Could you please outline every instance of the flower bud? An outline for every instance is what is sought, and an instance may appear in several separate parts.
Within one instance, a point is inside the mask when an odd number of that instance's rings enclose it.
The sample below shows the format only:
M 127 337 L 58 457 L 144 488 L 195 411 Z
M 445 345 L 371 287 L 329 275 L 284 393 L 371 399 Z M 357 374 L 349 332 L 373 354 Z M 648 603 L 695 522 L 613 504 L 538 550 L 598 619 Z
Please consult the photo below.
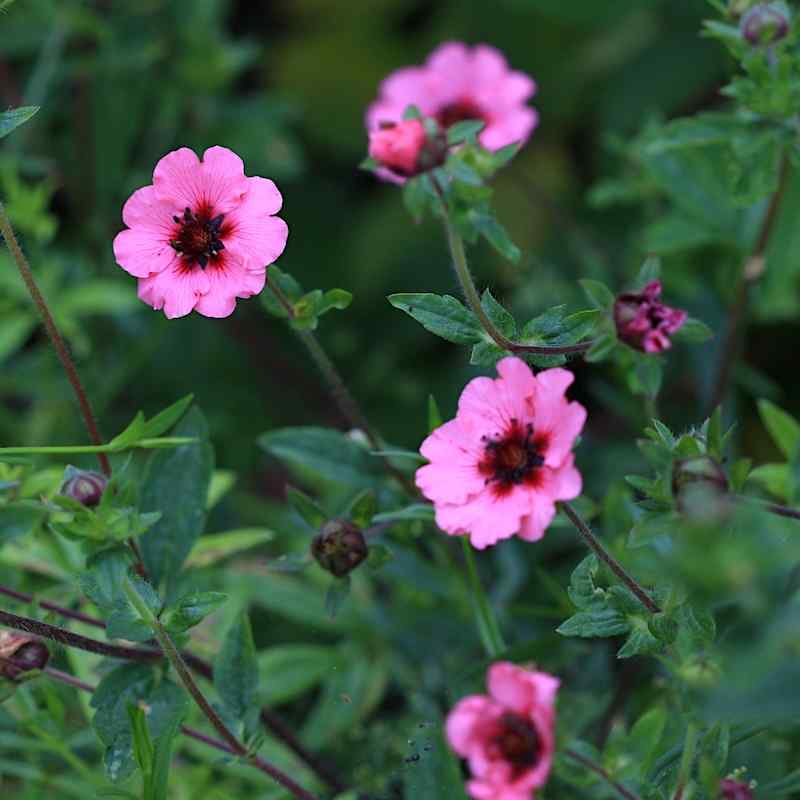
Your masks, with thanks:
M 744 39 L 753 45 L 767 45 L 774 44 L 787 36 L 790 28 L 791 14 L 785 3 L 781 2 L 762 2 L 751 8 L 742 18 L 740 22 L 740 31 Z
M 435 168 L 444 162 L 447 150 L 446 139 L 443 132 L 431 137 L 421 119 L 409 119 L 396 123 L 390 122 L 384 123 L 377 129 L 369 132 L 369 155 L 381 166 L 401 178 L 412 177 Z
M 323 527 L 320 532 L 312 541 L 311 550 L 313 556 L 322 568 L 338 577 L 343 577 L 353 570 L 367 557 L 369 550 L 361 530 L 350 521 L 339 519 L 328 521 Z
M 50 655 L 48 648 L 42 641 L 33 636 L 18 632 L 0 631 L 0 677 L 12 680 L 17 680 L 24 674 L 33 670 L 41 670 L 47 665 Z
M 700 507 L 707 513 L 710 508 L 719 510 L 720 502 L 709 504 L 709 500 L 722 501 L 728 491 L 728 480 L 720 464 L 708 454 L 676 460 L 673 465 L 672 480 L 672 489 L 679 512 L 692 514 Z
M 661 290 L 661 281 L 652 281 L 640 292 L 632 292 L 620 294 L 615 301 L 613 314 L 618 337 L 630 346 L 646 353 L 658 353 L 671 348 L 670 336 L 682 327 L 688 316 L 686 311 L 665 306 L 660 300 Z
M 108 482 L 107 478 L 101 474 L 93 471 L 78 469 L 69 465 L 65 472 L 65 478 L 60 489 L 59 493 L 75 500 L 87 507 L 94 507 L 98 505 Z
M 754 796 L 751 785 L 730 777 L 723 779 L 720 783 L 720 800 L 752 800 Z

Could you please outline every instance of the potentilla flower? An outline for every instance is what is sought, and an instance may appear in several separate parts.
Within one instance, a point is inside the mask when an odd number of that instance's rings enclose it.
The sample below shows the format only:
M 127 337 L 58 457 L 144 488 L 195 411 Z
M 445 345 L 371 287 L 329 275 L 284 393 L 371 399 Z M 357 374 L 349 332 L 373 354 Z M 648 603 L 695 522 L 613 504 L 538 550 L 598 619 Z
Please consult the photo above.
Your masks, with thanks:
M 688 318 L 687 312 L 664 305 L 659 298 L 662 290 L 661 282 L 657 280 L 647 284 L 641 292 L 624 293 L 617 297 L 614 307 L 614 320 L 619 338 L 634 348 L 647 353 L 658 353 L 671 348 L 670 336 L 679 330 Z
M 123 208 L 123 222 L 129 227 L 117 235 L 114 241 L 115 258 L 122 268 L 139 279 L 139 298 L 157 310 L 163 309 L 168 319 L 184 316 L 194 310 L 208 317 L 226 317 L 233 312 L 237 298 L 247 298 L 259 293 L 266 283 L 266 267 L 277 259 L 284 250 L 288 234 L 286 222 L 275 216 L 282 204 L 281 194 L 270 179 L 245 176 L 243 161 L 229 149 L 217 146 L 206 150 L 201 161 L 192 150 L 183 147 L 164 156 L 155 167 L 152 184 L 135 191 Z
M 467 786 L 470 796 L 476 800 L 533 800 L 535 790 L 546 784 L 551 768 L 554 749 L 555 700 L 560 681 L 547 673 L 524 669 L 508 662 L 497 662 L 490 667 L 487 677 L 488 695 L 475 695 L 464 698 L 451 711 L 446 721 L 446 735 L 452 749 L 468 762 L 472 777 Z
M 577 498 L 582 488 L 581 475 L 575 467 L 572 447 L 585 422 L 586 410 L 576 402 L 568 402 L 564 393 L 575 377 L 570 371 L 558 368 L 545 370 L 534 375 L 524 361 L 509 356 L 497 363 L 498 379 L 480 377 L 468 382 L 460 398 L 456 417 L 433 431 L 421 446 L 421 453 L 430 463 L 416 471 L 416 484 L 435 507 L 437 526 L 451 535 L 469 535 L 472 546 L 482 549 L 515 534 L 527 541 L 540 540 L 556 513 L 555 501 Z
M 461 42 L 444 43 L 432 53 L 424 65 L 404 68 L 394 72 L 380 84 L 379 97 L 368 109 L 366 120 L 368 131 L 375 131 L 388 122 L 400 122 L 408 106 L 416 106 L 424 116 L 434 117 L 444 129 L 463 120 L 482 120 L 486 123 L 479 136 L 480 143 L 489 150 L 497 150 L 509 144 L 526 142 L 538 122 L 537 112 L 525 104 L 536 91 L 535 82 L 525 74 L 510 69 L 503 55 L 495 48 L 483 44 L 470 48 Z

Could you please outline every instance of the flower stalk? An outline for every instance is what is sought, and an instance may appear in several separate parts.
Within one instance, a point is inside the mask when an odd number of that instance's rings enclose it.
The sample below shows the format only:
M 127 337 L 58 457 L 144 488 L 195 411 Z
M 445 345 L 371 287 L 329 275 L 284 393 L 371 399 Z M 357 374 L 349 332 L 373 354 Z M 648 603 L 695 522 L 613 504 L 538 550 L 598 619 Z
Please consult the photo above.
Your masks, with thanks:
M 558 504 L 561 509 L 576 528 L 586 544 L 592 551 L 627 587 L 647 610 L 654 614 L 661 613 L 661 609 L 635 580 L 608 552 L 594 535 L 586 523 L 569 503 L 562 501 Z
M 506 648 L 494 611 L 480 580 L 473 551 L 467 537 L 461 537 L 468 578 L 469 587 L 471 592 L 473 607 L 478 632 L 487 655 L 493 659 L 499 656 Z
M 92 408 L 66 344 L 57 327 L 47 304 L 35 280 L 29 264 L 19 244 L 4 205 L 0 201 L 0 230 L 26 287 L 40 315 L 46 331 L 76 397 L 90 441 L 99 448 L 103 443 Z M 102 471 L 107 477 L 111 475 L 111 464 L 104 450 L 95 450 Z
M 249 751 L 230 730 L 202 693 L 184 660 L 172 641 L 166 630 L 141 597 L 128 578 L 123 581 L 122 587 L 128 599 L 142 619 L 149 624 L 164 654 L 194 701 L 218 733 L 230 751 L 272 778 L 299 800 L 317 800 L 310 793 L 284 773 L 256 754 Z

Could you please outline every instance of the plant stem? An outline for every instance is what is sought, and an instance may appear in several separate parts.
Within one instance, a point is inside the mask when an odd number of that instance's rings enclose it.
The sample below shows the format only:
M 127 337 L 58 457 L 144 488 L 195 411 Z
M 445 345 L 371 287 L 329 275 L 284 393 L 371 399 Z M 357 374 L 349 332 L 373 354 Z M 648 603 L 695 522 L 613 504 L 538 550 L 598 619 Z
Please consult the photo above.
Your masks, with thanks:
M 93 412 L 71 356 L 50 312 L 46 302 L 36 283 L 30 266 L 19 244 L 3 204 L 0 201 L 0 230 L 29 293 L 41 317 L 48 335 L 74 392 L 91 442 L 95 445 L 103 444 Z M 105 453 L 99 451 L 97 454 L 101 469 L 106 476 L 111 476 L 111 465 Z
M 61 644 L 108 657 L 136 661 L 156 661 L 162 659 L 162 653 L 156 648 L 134 648 L 110 644 L 76 634 L 66 629 L 25 617 L 16 615 L 0 610 L 0 624 L 15 629 L 57 642 Z
M 730 316 L 719 368 L 709 404 L 709 414 L 720 405 L 725 397 L 737 355 L 749 299 L 750 288 L 761 276 L 765 268 L 765 258 L 770 236 L 774 228 L 781 202 L 786 190 L 790 168 L 788 159 L 785 152 L 780 161 L 778 186 L 770 201 L 755 245 L 751 254 L 743 264 L 737 283 L 735 299 L 730 311 Z
M 84 682 L 77 678 L 67 673 L 48 667 L 43 670 L 43 673 L 52 679 L 69 686 L 90 693 L 94 693 L 96 687 Z M 236 751 L 227 744 L 206 735 L 183 724 L 180 729 L 183 734 L 218 750 L 234 755 L 239 755 Z
M 124 578 L 122 586 L 129 600 L 139 614 L 151 627 L 165 655 L 183 684 L 197 705 L 233 753 L 241 757 L 252 765 L 272 778 L 300 800 L 317 800 L 313 796 L 279 769 L 256 754 L 249 751 L 230 730 L 202 693 L 185 662 L 161 623 L 143 600 L 128 578 Z
M 85 624 L 105 629 L 105 625 L 102 621 L 79 612 L 56 605 L 46 601 L 39 601 L 34 597 L 0 585 L 0 594 L 10 597 L 24 603 L 37 605 L 41 608 L 58 614 L 64 617 L 76 620 Z
M 677 786 L 674 800 L 680 800 L 683 796 L 685 788 L 690 779 L 698 737 L 698 727 L 690 721 L 687 726 L 680 768 L 679 769 Z
M 736 495 L 734 499 L 741 502 L 757 505 L 763 510 L 782 517 L 800 520 L 800 510 L 786 506 L 762 500 L 758 498 L 752 498 L 740 495 Z
M 343 793 L 346 789 L 344 783 L 314 754 L 309 752 L 281 718 L 273 711 L 266 706 L 261 709 L 261 722 L 314 772 L 338 794 Z M 54 626 L 47 626 L 47 632 L 38 626 L 45 625 L 34 620 L 26 620 L 28 627 L 36 625 L 38 635 L 88 651 L 124 659 L 143 660 L 141 650 L 129 648 L 115 648 L 111 655 L 106 648 L 114 647 L 103 642 L 82 637 L 76 637 L 67 630 L 55 628 L 58 633 L 54 634 Z M 0 594 L 4 595 L 28 604 L 37 604 L 44 609 L 89 625 L 103 629 L 107 626 L 103 621 L 75 611 L 44 601 L 38 601 L 31 595 L 0 586 Z M 182 654 L 188 666 L 198 674 L 209 680 L 213 680 L 213 668 L 208 662 L 185 650 Z M 161 652 L 157 650 L 157 657 L 164 657 Z
M 639 800 L 638 796 L 633 793 L 612 778 L 608 772 L 600 765 L 572 749 L 565 749 L 565 755 L 601 777 L 612 787 L 617 791 L 619 795 L 627 800 Z
M 466 535 L 462 540 L 464 556 L 467 567 L 468 580 L 472 595 L 472 603 L 479 635 L 487 654 L 491 658 L 495 658 L 506 649 L 500 629 L 494 611 L 481 583 L 473 551 Z
M 605 549 L 600 542 L 592 533 L 588 526 L 569 503 L 561 501 L 559 506 L 577 529 L 587 545 L 629 589 L 649 612 L 655 614 L 660 613 L 661 609 L 646 592 Z
M 501 349 L 514 353 L 525 353 L 539 355 L 565 355 L 582 353 L 590 349 L 593 343 L 591 340 L 570 345 L 556 346 L 546 346 L 528 345 L 512 341 L 499 331 L 483 309 L 480 296 L 469 270 L 463 241 L 450 220 L 443 191 L 434 179 L 433 184 L 441 200 L 443 220 L 455 272 L 468 305 L 486 332 Z
M 312 359 L 330 388 L 331 394 L 342 415 L 352 427 L 362 430 L 374 451 L 382 449 L 380 439 L 351 393 L 341 375 L 313 332 L 309 330 L 298 330 L 290 326 L 308 351 Z M 387 470 L 410 495 L 415 496 L 418 492 L 414 484 L 401 472 L 394 467 L 387 457 L 381 456 Z M 290 321 L 294 319 L 296 315 L 294 307 L 275 281 L 269 281 L 269 286 L 276 298 L 287 314 Z

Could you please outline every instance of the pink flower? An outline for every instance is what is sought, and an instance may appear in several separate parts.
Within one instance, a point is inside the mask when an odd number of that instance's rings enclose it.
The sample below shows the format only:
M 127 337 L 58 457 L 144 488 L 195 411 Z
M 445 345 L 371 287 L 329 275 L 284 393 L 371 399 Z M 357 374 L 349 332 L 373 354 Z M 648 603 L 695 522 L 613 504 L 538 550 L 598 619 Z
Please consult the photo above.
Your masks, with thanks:
M 429 137 L 424 125 L 419 119 L 411 119 L 395 123 L 385 123 L 369 133 L 369 154 L 381 166 L 375 173 L 399 182 L 406 177 L 411 177 L 434 168 L 444 162 L 447 150 L 446 138 L 442 135 Z M 384 171 L 391 174 L 383 175 Z
M 489 150 L 497 150 L 511 143 L 527 141 L 538 121 L 537 112 L 525 103 L 536 92 L 535 82 L 525 74 L 510 70 L 504 57 L 496 48 L 482 44 L 469 49 L 464 43 L 453 42 L 443 44 L 430 55 L 425 65 L 404 68 L 394 72 L 381 83 L 379 98 L 368 108 L 366 120 L 368 131 L 377 130 L 384 122 L 399 122 L 408 106 L 416 106 L 425 116 L 434 117 L 444 128 L 463 120 L 483 120 L 486 124 L 479 136 L 480 143 Z
M 469 382 L 460 396 L 457 417 L 434 430 L 421 446 L 421 454 L 431 462 L 416 471 L 416 484 L 435 507 L 437 526 L 451 535 L 469 534 L 472 546 L 481 549 L 516 534 L 526 541 L 540 540 L 555 514 L 555 501 L 573 499 L 580 494 L 582 483 L 571 449 L 586 419 L 586 411 L 579 403 L 566 401 L 565 392 L 573 380 L 572 372 L 559 368 L 546 370 L 534 375 L 524 361 L 509 356 L 497 363 L 498 379 L 479 377 Z
M 664 305 L 659 299 L 662 289 L 660 280 L 649 282 L 640 293 L 625 293 L 618 296 L 614 306 L 614 318 L 619 338 L 634 348 L 649 353 L 663 352 L 671 347 L 670 336 L 682 327 L 688 317 L 687 312 Z
M 753 794 L 750 785 L 732 778 L 725 778 L 720 783 L 721 800 L 752 800 Z
M 237 298 L 247 298 L 259 293 L 265 285 L 267 265 L 275 261 L 283 252 L 288 234 L 287 224 L 275 215 L 283 204 L 281 195 L 273 182 L 265 178 L 245 176 L 243 161 L 229 149 L 217 146 L 204 151 L 202 162 L 189 148 L 181 148 L 166 155 L 155 166 L 152 184 L 135 191 L 125 204 L 122 216 L 127 229 L 119 233 L 114 240 L 114 252 L 117 263 L 139 280 L 138 297 L 157 310 L 163 309 L 168 319 L 184 316 L 194 310 L 207 317 L 227 317 L 233 312 Z
M 561 681 L 547 673 L 527 670 L 508 662 L 497 662 L 490 667 L 487 677 L 488 695 L 475 695 L 464 698 L 453 708 L 446 721 L 446 735 L 452 749 L 469 763 L 472 778 L 467 785 L 471 797 L 477 800 L 532 800 L 535 789 L 542 787 L 548 779 L 554 752 L 555 696 Z

